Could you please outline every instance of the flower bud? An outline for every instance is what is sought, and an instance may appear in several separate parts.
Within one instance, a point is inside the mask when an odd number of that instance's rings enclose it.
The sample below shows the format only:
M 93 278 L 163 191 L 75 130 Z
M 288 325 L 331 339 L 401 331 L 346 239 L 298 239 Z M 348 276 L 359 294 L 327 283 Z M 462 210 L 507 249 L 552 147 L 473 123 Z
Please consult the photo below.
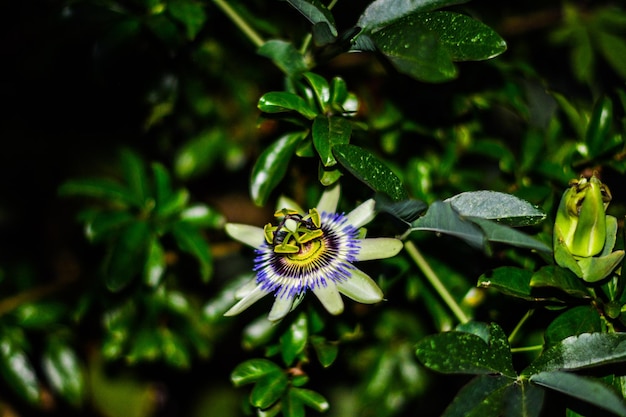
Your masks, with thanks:
M 571 182 L 570 188 L 565 191 L 560 202 L 555 223 L 555 238 L 561 239 L 572 255 L 579 257 L 590 257 L 599 254 L 602 250 L 605 242 L 606 232 L 606 219 L 605 210 L 611 199 L 610 190 L 594 174 L 590 179 L 583 178 Z

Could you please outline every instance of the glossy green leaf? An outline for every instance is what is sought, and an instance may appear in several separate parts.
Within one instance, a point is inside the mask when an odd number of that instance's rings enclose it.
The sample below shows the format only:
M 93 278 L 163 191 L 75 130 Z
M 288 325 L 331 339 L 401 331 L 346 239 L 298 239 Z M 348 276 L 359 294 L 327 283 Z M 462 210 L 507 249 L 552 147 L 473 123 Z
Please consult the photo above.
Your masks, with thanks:
M 220 159 L 225 151 L 225 144 L 227 141 L 225 134 L 222 130 L 214 128 L 201 132 L 185 141 L 175 154 L 173 165 L 173 171 L 177 177 L 184 180 L 200 176 L 210 170 Z
M 50 342 L 47 346 L 42 358 L 42 369 L 52 389 L 70 404 L 75 407 L 79 407 L 83 403 L 85 395 L 85 378 L 81 363 L 75 351 L 66 344 L 60 341 L 56 340 Z
M 325 186 L 329 186 L 337 182 L 341 177 L 343 175 L 340 169 L 335 166 L 326 170 L 320 161 L 318 169 L 318 178 L 321 184 Z
M 97 212 L 85 222 L 85 236 L 92 242 L 96 242 L 116 236 L 124 227 L 135 220 L 133 214 L 128 211 L 104 211 L 102 212 Z
M 467 218 L 471 221 L 479 226 L 483 231 L 488 241 L 502 243 L 518 247 L 536 250 L 547 253 L 552 252 L 552 248 L 535 238 L 510 227 L 488 220 L 481 218 Z
M 155 202 L 157 207 L 163 205 L 170 197 L 173 191 L 170 173 L 162 164 L 158 163 L 152 163 L 151 166 L 154 179 L 155 197 Z
M 258 108 L 262 111 L 268 113 L 278 113 L 294 111 L 311 120 L 317 115 L 317 111 L 311 108 L 307 102 L 301 97 L 295 94 L 283 91 L 267 92 L 259 99 Z
M 326 412 L 329 408 L 329 404 L 327 400 L 320 394 L 314 391 L 309 389 L 299 388 L 290 388 L 290 394 L 298 398 L 306 405 L 310 407 L 319 412 Z
M 436 34 L 432 32 L 418 19 L 413 15 L 409 15 L 370 35 L 379 50 L 393 65 L 398 71 L 421 81 L 434 83 L 452 80 L 457 76 L 457 70 L 448 51 L 440 42 Z
M 184 25 L 186 30 L 187 37 L 190 41 L 194 39 L 202 28 L 206 20 L 206 16 L 202 2 L 191 0 L 179 0 L 167 3 L 168 9 L 172 17 Z
M 194 204 L 187 207 L 181 211 L 179 217 L 180 221 L 184 222 L 199 228 L 203 228 L 205 227 L 217 229 L 223 227 L 226 221 L 225 216 L 213 208 L 204 204 Z
M 235 386 L 239 386 L 258 381 L 261 378 L 269 374 L 273 374 L 282 372 L 281 368 L 273 362 L 266 359 L 251 359 L 240 364 L 231 372 L 231 380 Z
M 304 57 L 295 47 L 292 43 L 280 40 L 267 40 L 258 50 L 259 54 L 272 60 L 272 62 L 286 74 L 293 77 L 304 72 L 308 69 Z
M 45 329 L 61 321 L 64 315 L 67 314 L 68 309 L 66 305 L 59 301 L 54 301 L 29 302 L 25 302 L 19 305 L 12 313 L 14 319 L 16 324 L 23 328 L 29 329 Z
M 128 285 L 133 278 L 143 270 L 146 252 L 150 234 L 149 225 L 144 221 L 136 221 L 126 226 L 114 244 L 111 252 L 105 263 L 105 282 L 109 290 L 114 291 L 118 291 Z
M 318 22 L 313 25 L 312 32 L 313 40 L 314 44 L 318 47 L 326 46 L 335 42 L 337 39 L 336 35 L 333 35 L 333 28 L 325 22 Z
M 528 300 L 534 300 L 538 299 L 531 294 L 530 280 L 532 275 L 532 271 L 525 269 L 505 266 L 497 268 L 480 276 L 478 280 L 477 286 L 483 288 L 494 288 L 504 294 Z
M 357 26 L 361 27 L 369 31 L 374 30 L 379 27 L 385 26 L 402 17 L 412 13 L 422 12 L 426 12 L 444 7 L 467 2 L 469 0 L 375 0 L 369 5 L 358 19 Z
M 150 184 L 144 162 L 138 154 L 127 149 L 123 149 L 120 155 L 121 166 L 124 179 L 130 190 L 143 207 L 150 195 Z
M 378 194 L 375 196 L 376 204 L 376 211 L 388 213 L 397 218 L 405 222 L 409 223 L 414 221 L 426 212 L 428 208 L 427 204 L 421 200 L 411 199 L 396 202 L 391 200 L 383 194 Z
M 281 398 L 288 386 L 288 379 L 285 373 L 281 372 L 273 372 L 266 375 L 257 380 L 250 396 L 250 403 L 255 407 L 264 409 L 270 406 Z
M 470 381 L 455 397 L 443 413 L 441 417 L 473 417 L 496 416 L 519 417 L 535 417 L 539 416 L 544 400 L 544 390 L 536 387 L 523 380 L 519 381 L 501 376 L 480 375 Z
M 552 346 L 544 352 L 527 368 L 521 373 L 525 375 L 532 375 L 541 372 L 550 372 L 558 370 L 573 370 L 586 369 L 606 365 L 626 362 L 626 333 L 585 333 L 569 337 Z
M 348 90 L 346 82 L 340 77 L 334 77 L 331 81 L 330 90 L 330 101 L 332 104 L 341 105 L 343 106 L 344 102 L 348 99 Z
M 307 344 L 308 336 L 308 325 L 306 316 L 304 313 L 300 313 L 285 332 L 280 338 L 282 358 L 287 366 L 291 366 L 298 355 L 303 351 Z
M 534 384 L 542 386 L 573 397 L 620 416 L 626 415 L 626 403 L 615 391 L 605 384 L 598 380 L 566 372 L 553 371 L 551 372 L 542 372 L 531 376 L 530 381 Z
M 285 417 L 305 417 L 305 409 L 304 404 L 298 396 L 294 395 L 293 390 L 299 388 L 289 388 L 287 395 L 283 396 L 282 411 L 282 415 Z
M 321 365 L 326 368 L 330 366 L 334 362 L 337 357 L 338 353 L 338 347 L 337 343 L 333 343 L 328 341 L 321 336 L 313 335 L 310 338 L 311 343 L 316 353 L 318 359 Z
M 456 195 L 445 200 L 462 216 L 481 218 L 492 220 L 496 220 L 502 223 L 513 227 L 535 225 L 540 223 L 545 219 L 546 215 L 542 210 L 524 200 L 510 194 L 486 190 L 481 191 L 465 192 Z
M 250 193 L 255 204 L 259 206 L 264 205 L 268 198 L 271 191 L 279 184 L 286 172 L 291 158 L 300 142 L 307 136 L 307 132 L 293 132 L 284 135 L 268 147 L 259 157 L 252 170 L 250 185 Z
M 577 306 L 567 310 L 561 314 L 549 324 L 544 335 L 546 347 L 554 345 L 567 337 L 579 335 L 583 333 L 589 333 L 600 332 L 602 329 L 600 316 L 597 309 L 590 306 Z
M 321 113 L 325 113 L 331 98 L 331 93 L 330 86 L 327 80 L 323 77 L 315 73 L 311 72 L 305 72 L 303 76 L 312 89 L 314 94 L 315 100 Z
M 501 353 L 501 344 L 506 342 L 495 339 L 491 341 L 491 346 L 478 336 L 463 332 L 447 332 L 428 336 L 417 343 L 416 353 L 419 360 L 427 367 L 438 372 L 456 374 L 501 374 L 511 377 L 515 377 L 515 373 L 511 374 L 512 366 L 510 362 L 510 355 L 503 357 Z
M 600 152 L 606 149 L 606 144 L 610 137 L 609 137 L 613 121 L 613 107 L 611 99 L 608 97 L 603 97 L 595 103 L 587 128 L 585 138 L 585 142 L 588 151 L 591 157 L 595 157 Z
M 203 281 L 206 282 L 211 278 L 213 270 L 213 261 L 209 244 L 198 228 L 184 222 L 178 221 L 172 229 L 173 236 L 176 240 L 178 247 L 183 251 L 193 256 L 199 263 L 200 274 Z
M 66 196 L 81 196 L 114 201 L 130 206 L 139 206 L 141 202 L 137 197 L 130 189 L 116 181 L 103 178 L 95 178 L 91 179 L 84 179 L 70 180 L 61 185 L 59 189 L 60 194 Z
M 558 289 L 574 297 L 581 298 L 589 298 L 590 296 L 589 291 L 579 278 L 574 275 L 571 271 L 554 265 L 549 265 L 541 268 L 533 274 L 530 282 L 531 288 L 544 288 L 546 287 Z
M 324 116 L 320 115 L 315 118 L 312 128 L 312 136 L 314 145 L 320 157 L 322 164 L 326 167 L 334 166 L 337 162 L 332 152 L 333 147 L 338 144 L 345 144 L 349 143 L 352 130 L 352 126 L 350 122 L 343 117 L 333 116 Z
M 319 0 L 287 0 L 287 1 L 313 24 L 320 23 L 326 23 L 334 36 L 337 36 L 337 32 L 333 16 L 326 6 Z
M 375 191 L 385 193 L 394 200 L 399 201 L 409 197 L 400 179 L 385 165 L 372 154 L 368 151 L 358 146 L 346 144 L 338 145 L 332 148 L 334 154 L 337 159 L 348 171 Z
M 39 383 L 35 370 L 21 343 L 8 331 L 4 331 L 0 336 L 0 372 L 6 384 L 21 398 L 31 404 L 36 405 L 41 403 Z
M 478 248 L 484 248 L 486 240 L 483 230 L 473 223 L 462 218 L 459 215 L 452 207 L 450 203 L 435 201 L 429 207 L 425 215 L 419 218 L 412 223 L 412 231 L 429 231 L 446 234 L 462 239 L 472 246 Z
M 148 245 L 148 253 L 144 269 L 143 278 L 144 276 L 144 283 L 151 287 L 155 287 L 160 284 L 166 268 L 165 252 L 158 238 L 153 237 Z
M 437 34 L 440 43 L 449 53 L 453 61 L 485 60 L 496 56 L 506 51 L 506 43 L 494 30 L 477 20 L 467 15 L 445 11 L 416 14 L 413 18 L 423 24 L 425 28 Z

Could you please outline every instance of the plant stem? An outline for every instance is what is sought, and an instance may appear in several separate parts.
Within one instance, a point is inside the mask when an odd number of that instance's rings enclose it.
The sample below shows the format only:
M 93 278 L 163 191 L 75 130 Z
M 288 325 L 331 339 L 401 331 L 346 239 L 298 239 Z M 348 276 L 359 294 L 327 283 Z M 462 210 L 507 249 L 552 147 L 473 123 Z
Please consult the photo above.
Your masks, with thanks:
M 543 349 L 543 345 L 536 345 L 532 346 L 528 346 L 524 347 L 512 348 L 510 349 L 511 353 L 518 353 L 536 351 Z
M 248 38 L 257 48 L 261 47 L 265 42 L 265 41 L 238 13 L 224 0 L 214 0 L 214 2 L 227 16 Z
M 527 311 L 527 312 L 520 320 L 509 336 L 508 339 L 509 344 L 512 344 L 518 332 L 525 322 L 531 317 L 535 310 L 531 309 Z
M 406 241 L 404 244 L 404 248 L 422 272 L 451 311 L 462 324 L 470 321 L 470 319 L 463 311 L 459 305 L 446 288 L 412 241 Z

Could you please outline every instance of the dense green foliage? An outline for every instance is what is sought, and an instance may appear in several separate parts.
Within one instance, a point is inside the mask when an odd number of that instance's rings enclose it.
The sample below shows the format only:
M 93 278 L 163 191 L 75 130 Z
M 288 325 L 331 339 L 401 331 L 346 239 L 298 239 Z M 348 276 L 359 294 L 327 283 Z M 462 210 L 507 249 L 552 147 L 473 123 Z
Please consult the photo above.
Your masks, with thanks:
M 619 1 L 555 1 L 411 0 L 339 1 L 303 0 L 61 0 L 46 2 L 27 0 L 2 5 L 6 104 L 2 119 L 4 193 L 0 205 L 0 415 L 126 416 L 437 416 L 626 416 L 626 281 L 623 276 L 626 156 L 626 6 Z M 348 212 L 372 197 L 377 215 L 367 226 L 367 237 L 398 237 L 404 248 L 397 256 L 369 256 L 357 265 L 383 290 L 384 301 L 372 304 L 354 287 L 341 315 L 330 315 L 323 296 L 297 296 L 292 311 L 276 323 L 267 319 L 273 296 L 258 299 L 239 315 L 224 317 L 260 266 L 254 251 L 229 237 L 227 221 L 264 227 L 287 200 L 308 209 L 338 183 L 342 191 L 338 212 Z M 284 210 L 282 223 L 265 231 L 266 246 L 315 238 L 321 233 L 317 211 L 299 217 Z

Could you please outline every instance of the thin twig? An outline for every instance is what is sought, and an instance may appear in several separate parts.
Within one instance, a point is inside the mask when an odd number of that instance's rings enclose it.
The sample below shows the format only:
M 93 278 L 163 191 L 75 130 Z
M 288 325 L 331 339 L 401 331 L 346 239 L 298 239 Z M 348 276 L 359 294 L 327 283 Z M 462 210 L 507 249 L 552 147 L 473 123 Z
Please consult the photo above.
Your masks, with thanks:
M 214 0 L 214 2 L 230 19 L 250 40 L 257 48 L 261 47 L 266 41 L 224 0 Z

